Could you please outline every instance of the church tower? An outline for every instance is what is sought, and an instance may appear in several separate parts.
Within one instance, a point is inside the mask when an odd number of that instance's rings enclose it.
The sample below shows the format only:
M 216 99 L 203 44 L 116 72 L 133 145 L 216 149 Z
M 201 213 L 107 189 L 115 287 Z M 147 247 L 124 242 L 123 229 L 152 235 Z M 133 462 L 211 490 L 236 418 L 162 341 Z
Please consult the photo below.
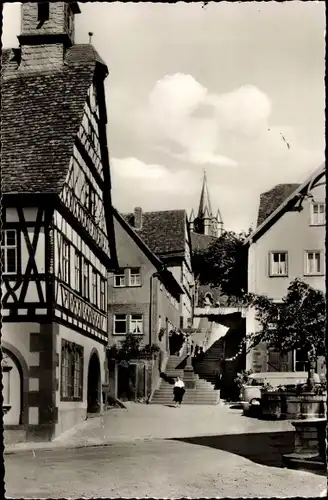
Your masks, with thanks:
M 216 216 L 213 216 L 212 208 L 207 184 L 206 172 L 204 170 L 204 174 L 199 206 L 196 218 L 192 209 L 189 219 L 190 230 L 196 233 L 215 237 L 219 237 L 223 230 L 223 221 L 219 209 L 218 210 Z
M 46 69 L 60 67 L 63 63 L 66 50 L 74 44 L 74 16 L 81 12 L 77 2 L 49 2 L 44 1 L 35 3 L 22 3 L 21 8 L 21 33 L 18 37 L 21 50 L 21 54 L 20 69 L 25 70 L 37 71 L 46 68 Z

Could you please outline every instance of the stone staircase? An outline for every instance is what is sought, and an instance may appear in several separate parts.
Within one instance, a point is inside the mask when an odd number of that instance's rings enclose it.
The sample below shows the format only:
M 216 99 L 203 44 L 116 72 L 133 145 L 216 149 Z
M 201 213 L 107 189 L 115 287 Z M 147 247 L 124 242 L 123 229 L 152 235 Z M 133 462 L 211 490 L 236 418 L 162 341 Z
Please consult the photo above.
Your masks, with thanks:
M 225 339 L 221 338 L 216 341 L 208 349 L 205 353 L 204 358 L 200 361 L 196 361 L 194 367 L 195 371 L 199 376 L 202 379 L 215 385 L 216 381 L 216 373 L 220 366 L 220 362 L 224 357 L 224 340 Z
M 195 375 L 196 379 L 196 389 L 187 389 L 183 400 L 183 404 L 208 405 L 215 405 L 219 403 L 219 391 L 215 390 L 213 384 L 205 380 L 200 379 L 198 375 Z M 161 379 L 160 387 L 155 391 L 150 404 L 157 404 L 168 405 L 173 404 L 173 386 Z M 178 356 L 170 356 L 167 362 L 165 373 L 169 376 L 174 377 L 178 376 L 183 379 L 184 377 L 184 370 L 175 368 L 181 363 L 182 359 Z

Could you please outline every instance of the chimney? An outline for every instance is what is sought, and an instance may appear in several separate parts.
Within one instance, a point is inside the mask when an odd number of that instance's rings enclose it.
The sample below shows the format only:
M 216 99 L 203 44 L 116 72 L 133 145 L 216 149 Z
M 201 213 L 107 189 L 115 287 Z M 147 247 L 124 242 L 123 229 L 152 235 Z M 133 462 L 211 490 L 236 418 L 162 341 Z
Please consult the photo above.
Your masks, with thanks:
M 136 207 L 134 210 L 134 228 L 137 229 L 141 229 L 142 227 L 142 208 L 140 207 Z

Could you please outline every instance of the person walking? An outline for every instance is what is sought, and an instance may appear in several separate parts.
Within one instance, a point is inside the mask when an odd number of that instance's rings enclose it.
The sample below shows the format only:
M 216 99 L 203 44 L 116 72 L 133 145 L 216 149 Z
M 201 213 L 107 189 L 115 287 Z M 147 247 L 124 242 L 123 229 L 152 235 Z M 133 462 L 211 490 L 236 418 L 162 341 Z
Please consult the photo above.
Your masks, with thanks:
M 185 385 L 183 381 L 180 377 L 177 377 L 177 378 L 174 384 L 173 390 L 174 398 L 174 402 L 176 407 L 180 407 L 185 393 Z

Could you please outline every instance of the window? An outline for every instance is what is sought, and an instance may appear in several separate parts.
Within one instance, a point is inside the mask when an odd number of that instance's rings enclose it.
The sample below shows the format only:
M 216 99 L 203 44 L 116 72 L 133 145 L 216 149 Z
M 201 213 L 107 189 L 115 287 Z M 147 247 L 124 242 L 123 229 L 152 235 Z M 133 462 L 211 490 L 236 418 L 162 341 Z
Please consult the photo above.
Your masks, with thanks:
M 319 251 L 306 251 L 305 254 L 305 267 L 304 274 L 309 275 L 319 275 L 323 274 L 322 265 L 321 252 Z
M 271 252 L 270 255 L 270 275 L 273 276 L 287 276 L 288 274 L 287 258 L 288 256 L 287 252 Z
M 41 2 L 43 3 L 38 3 L 38 21 L 45 21 L 49 20 L 49 2 Z
M 74 399 L 78 399 L 82 398 L 82 383 L 83 379 L 82 362 L 82 357 L 79 352 L 75 352 L 74 354 L 73 367 L 73 395 Z
M 84 259 L 83 266 L 83 293 L 84 297 L 88 299 L 89 297 L 90 292 L 89 291 L 89 263 L 85 260 Z
M 81 282 L 81 254 L 77 251 L 75 250 L 74 266 L 75 282 L 75 290 L 79 293 L 81 293 L 81 287 L 82 289 Z
M 83 396 L 83 347 L 67 341 L 62 339 L 61 368 L 61 400 L 82 400 Z
M 127 315 L 125 314 L 115 314 L 114 317 L 114 334 L 126 334 L 127 332 Z
M 301 349 L 296 349 L 294 352 L 294 371 L 308 371 L 308 363 L 307 356 L 306 352 Z
M 141 280 L 140 269 L 138 268 L 131 268 L 130 271 L 129 285 L 132 286 L 140 286 L 141 284 Z
M 94 268 L 92 271 L 92 303 L 97 306 L 98 306 L 98 274 L 96 270 Z
M 130 332 L 136 334 L 142 334 L 143 332 L 143 319 L 142 315 L 136 314 L 132 314 L 130 320 Z
M 70 284 L 70 245 L 69 241 L 65 238 L 63 238 L 62 243 L 62 279 L 65 283 Z
M 17 231 L 13 229 L 9 229 L 2 232 L 1 243 L 1 258 L 3 265 L 3 273 L 9 274 L 13 274 L 18 272 L 18 254 L 17 235 Z
M 85 182 L 85 206 L 90 214 L 94 217 L 96 212 L 96 192 L 91 183 L 88 179 Z
M 125 276 L 124 269 L 120 269 L 114 276 L 114 287 L 125 287 Z
M 311 206 L 311 225 L 324 225 L 325 223 L 325 203 L 312 203 Z
M 100 278 L 100 308 L 102 311 L 106 311 L 106 280 L 102 278 Z

